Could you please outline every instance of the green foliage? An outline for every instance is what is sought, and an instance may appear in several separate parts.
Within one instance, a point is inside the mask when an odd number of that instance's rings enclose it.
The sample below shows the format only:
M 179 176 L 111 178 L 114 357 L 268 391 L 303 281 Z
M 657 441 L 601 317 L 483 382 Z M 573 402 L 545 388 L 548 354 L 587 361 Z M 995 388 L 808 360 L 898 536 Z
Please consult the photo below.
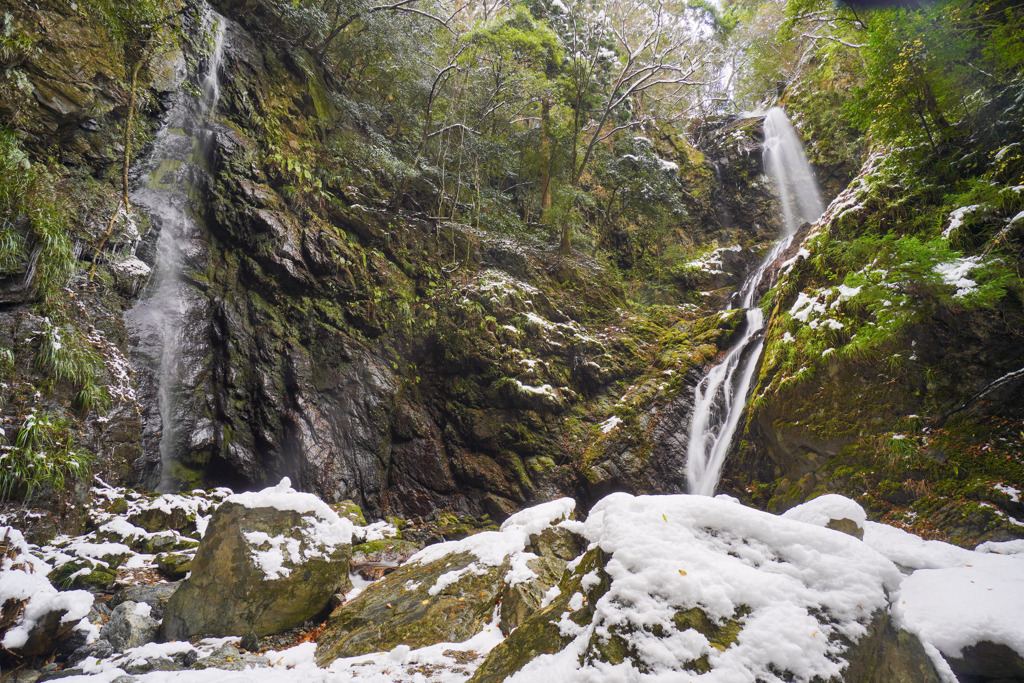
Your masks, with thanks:
M 134 62 L 147 54 L 151 54 L 158 35 L 165 30 L 178 11 L 180 4 L 178 0 L 89 0 L 89 11 L 96 13 L 107 28 L 113 38 L 123 45 L 129 62 Z
M 65 211 L 58 203 L 55 175 L 43 166 L 32 162 L 12 133 L 0 130 L 0 278 L 19 276 L 24 272 L 29 280 L 33 280 L 40 294 L 45 297 L 53 296 L 67 281 L 76 266 L 72 241 L 67 229 L 68 220 Z
M 598 186 L 587 189 L 593 200 L 590 222 L 599 228 L 599 243 L 617 255 L 620 265 L 630 267 L 639 265 L 663 247 L 671 234 L 671 230 L 685 213 L 676 165 L 662 160 L 647 138 L 635 137 L 624 139 L 616 154 L 601 160 L 594 175 Z
M 30 52 L 33 46 L 32 37 L 26 33 L 18 30 L 14 22 L 14 17 L 8 12 L 4 12 L 0 17 L 0 63 L 13 63 L 20 59 Z
M 30 502 L 42 490 L 51 489 L 58 493 L 63 492 L 67 483 L 88 476 L 91 457 L 87 453 L 75 447 L 69 421 L 53 415 L 32 410 L 25 418 L 18 432 L 13 446 L 0 447 L 0 499 L 6 500 L 19 499 Z
M 36 358 L 38 367 L 58 380 L 66 381 L 79 388 L 75 398 L 75 406 L 86 410 L 93 409 L 104 409 L 110 405 L 110 397 L 106 387 L 102 385 L 103 373 L 102 359 L 89 342 L 75 329 L 70 325 L 60 326 L 53 324 L 49 318 L 44 318 L 41 333 L 41 342 Z

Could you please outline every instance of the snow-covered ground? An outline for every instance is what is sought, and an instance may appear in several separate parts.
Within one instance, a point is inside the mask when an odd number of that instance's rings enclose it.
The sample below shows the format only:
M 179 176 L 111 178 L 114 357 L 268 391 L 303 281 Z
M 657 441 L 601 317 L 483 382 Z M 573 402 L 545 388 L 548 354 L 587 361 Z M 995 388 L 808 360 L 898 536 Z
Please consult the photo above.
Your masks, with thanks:
M 580 534 L 609 557 L 604 569 L 611 587 L 593 606 L 593 620 L 582 626 L 567 618 L 587 601 L 582 592 L 572 595 L 559 626 L 569 646 L 534 659 L 512 679 L 519 680 L 679 681 L 678 663 L 706 656 L 712 671 L 690 677 L 699 681 L 781 680 L 775 672 L 787 670 L 799 680 L 842 675 L 842 639 L 859 640 L 879 611 L 888 610 L 898 625 L 917 635 L 945 680 L 956 681 L 942 655 L 957 657 L 964 648 L 985 640 L 1001 643 L 1024 655 L 1024 541 L 982 544 L 975 551 L 924 539 L 894 527 L 869 522 L 857 502 L 835 495 L 825 495 L 778 516 L 744 506 L 729 497 L 611 495 L 598 503 L 585 521 L 564 521 L 575 505 L 565 498 L 525 510 L 506 521 L 501 530 L 427 547 L 408 561 L 428 564 L 453 552 L 473 552 L 481 566 L 494 566 L 525 551 L 530 535 L 556 523 Z M 141 683 L 180 681 L 314 682 L 325 681 L 465 681 L 503 639 L 495 617 L 483 631 L 463 643 L 441 643 L 418 649 L 401 646 L 387 652 L 336 660 L 326 669 L 314 663 L 314 642 L 263 653 L 269 664 L 236 672 L 222 669 L 155 671 L 133 675 Z M 83 557 L 104 562 L 87 539 L 57 539 L 57 547 L 28 545 L 17 530 L 0 528 L 20 551 L 20 559 L 4 558 L 0 578 L 0 600 L 12 597 L 31 600 L 21 622 L 5 634 L 3 646 L 15 646 L 51 603 L 68 607 L 67 617 L 96 639 L 99 628 L 85 617 L 93 599 L 87 591 L 57 591 L 43 578 L 53 565 Z M 227 496 L 225 491 L 153 498 L 103 486 L 93 492 L 102 509 L 123 496 L 129 503 L 118 513 L 94 511 L 106 533 L 148 534 L 126 518 L 148 508 L 187 509 L 198 517 L 201 536 L 212 508 Z M 100 659 L 90 658 L 78 665 L 86 673 L 63 681 L 113 681 L 139 662 L 193 652 L 193 661 L 238 642 L 236 637 L 195 642 L 151 643 Z M 295 492 L 284 482 L 261 493 L 230 497 L 241 504 L 318 512 L 329 518 L 336 514 L 315 497 Z M 695 630 L 672 629 L 674 614 L 698 606 L 714 623 L 741 622 L 736 641 L 723 648 Z M 649 669 L 642 675 L 625 662 L 616 666 L 593 658 L 579 664 L 588 647 L 615 632 L 622 634 Z M 342 519 L 345 532 L 359 540 L 392 535 L 392 528 L 354 526 Z M 863 540 L 825 526 L 835 519 L 847 519 L 863 532 Z M 126 567 L 152 567 L 153 556 L 131 551 Z M 513 562 L 510 574 L 530 572 L 523 562 Z M 597 583 L 597 576 L 584 576 L 583 590 Z

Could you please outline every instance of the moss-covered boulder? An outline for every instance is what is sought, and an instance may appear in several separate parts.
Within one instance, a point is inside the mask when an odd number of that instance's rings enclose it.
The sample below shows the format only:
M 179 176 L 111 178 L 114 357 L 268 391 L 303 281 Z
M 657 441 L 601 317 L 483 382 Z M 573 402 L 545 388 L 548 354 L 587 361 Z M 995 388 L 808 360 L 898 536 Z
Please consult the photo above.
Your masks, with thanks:
M 495 606 L 512 586 L 538 580 L 535 592 L 543 593 L 550 584 L 551 571 L 534 561 L 544 559 L 527 550 L 544 532 L 570 517 L 575 507 L 573 499 L 561 498 L 523 511 L 509 518 L 498 531 L 487 531 L 426 548 L 407 563 L 369 587 L 351 602 L 340 606 L 332 613 L 318 642 L 316 660 L 323 667 L 340 657 L 356 656 L 406 645 L 416 648 L 440 642 L 461 642 L 479 632 L 492 618 Z M 536 608 L 527 601 L 520 612 L 526 614 Z M 556 570 L 566 561 L 554 558 Z
M 490 619 L 503 587 L 504 566 L 481 566 L 476 555 L 467 552 L 448 556 L 429 564 L 411 563 L 400 568 L 370 586 L 353 601 L 334 610 L 318 642 L 316 659 L 321 666 L 329 665 L 334 659 L 390 649 L 403 644 L 416 648 L 440 642 L 459 642 L 477 633 Z
M 593 606 L 609 587 L 607 576 L 603 574 L 603 567 L 607 557 L 598 547 L 586 552 L 579 560 L 573 570 L 565 572 L 557 587 L 557 593 L 548 603 L 533 613 L 501 643 L 493 649 L 471 679 L 470 683 L 498 683 L 505 680 L 517 672 L 529 662 L 540 655 L 553 653 L 565 648 L 575 635 L 571 629 L 563 629 L 559 623 L 566 619 L 578 628 L 586 624 L 593 618 Z M 584 576 L 596 576 L 600 579 L 595 583 L 588 581 L 588 588 L 583 587 Z M 573 597 L 584 593 L 586 597 L 581 600 Z
M 155 556 L 154 562 L 162 575 L 173 581 L 179 580 L 185 578 L 188 573 L 192 571 L 192 566 L 194 555 L 189 553 L 177 552 L 172 552 L 168 553 L 162 553 Z
M 888 614 L 879 613 L 872 622 L 866 635 L 846 653 L 847 668 L 843 672 L 843 681 L 870 683 L 938 683 L 941 679 L 920 640 L 915 636 L 896 626 Z
M 199 633 L 218 636 L 255 634 L 261 636 L 276 633 L 295 626 L 325 610 L 332 595 L 347 588 L 352 525 L 313 495 L 294 492 L 286 478 L 279 486 L 257 493 L 241 494 L 228 498 L 215 513 L 193 562 L 191 574 L 168 601 L 164 622 L 164 634 L 169 639 L 187 639 Z
M 102 591 L 114 584 L 118 575 L 116 566 L 111 566 L 105 563 L 93 561 L 87 557 L 67 562 L 53 570 L 47 578 L 55 585 L 65 589 L 85 589 L 95 591 Z
M 826 527 L 828 509 L 858 515 L 851 501 L 825 501 L 817 506 L 821 524 L 776 517 L 726 500 L 677 495 L 636 497 L 615 493 L 597 504 L 586 522 L 574 528 L 590 541 L 591 548 L 571 562 L 557 588 L 540 608 L 493 650 L 473 676 L 472 683 L 539 680 L 556 672 L 580 671 L 580 678 L 599 678 L 611 671 L 622 681 L 650 674 L 673 680 L 711 673 L 726 680 L 939 681 L 938 675 L 919 638 L 892 625 L 889 615 L 890 593 L 900 585 L 901 575 L 894 564 L 860 540 Z

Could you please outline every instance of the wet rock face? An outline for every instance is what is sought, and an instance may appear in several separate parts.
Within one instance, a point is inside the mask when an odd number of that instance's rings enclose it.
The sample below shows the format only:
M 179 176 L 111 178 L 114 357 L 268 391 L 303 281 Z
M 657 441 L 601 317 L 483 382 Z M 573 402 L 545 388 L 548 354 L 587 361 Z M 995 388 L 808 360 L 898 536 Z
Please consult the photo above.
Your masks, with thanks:
M 4 0 L 0 7 L 12 15 L 15 34 L 32 36 L 35 48 L 15 56 L 14 64 L 4 64 L 18 74 L 24 87 L 4 88 L 0 96 L 0 118 L 15 122 L 25 135 L 26 146 L 37 153 L 59 148 L 63 163 L 107 168 L 119 157 L 117 126 L 126 113 L 129 96 L 122 53 L 97 16 L 81 7 L 78 12 L 69 12 L 66 5 L 54 2 L 26 3 Z M 161 60 L 155 67 L 151 84 L 153 94 L 159 98 L 177 89 L 180 52 Z
M 715 173 L 716 181 L 714 199 L 721 229 L 724 233 L 735 232 L 742 241 L 775 237 L 781 228 L 779 205 L 764 171 L 762 155 L 763 133 L 763 117 L 743 118 L 732 117 L 710 121 L 697 132 L 697 144 Z
M 985 681 L 1011 681 L 1024 680 L 1024 658 L 1006 644 L 982 641 L 964 649 L 960 657 L 948 657 L 947 661 L 959 680 L 969 683 Z
M 350 545 L 322 535 L 322 528 L 332 522 L 291 511 L 265 507 L 249 508 L 234 502 L 224 502 L 214 516 L 194 559 L 191 577 L 183 581 L 167 602 L 163 624 L 165 638 L 186 639 L 198 634 L 243 636 L 251 632 L 259 636 L 276 633 L 300 624 L 326 608 L 331 596 L 348 585 Z

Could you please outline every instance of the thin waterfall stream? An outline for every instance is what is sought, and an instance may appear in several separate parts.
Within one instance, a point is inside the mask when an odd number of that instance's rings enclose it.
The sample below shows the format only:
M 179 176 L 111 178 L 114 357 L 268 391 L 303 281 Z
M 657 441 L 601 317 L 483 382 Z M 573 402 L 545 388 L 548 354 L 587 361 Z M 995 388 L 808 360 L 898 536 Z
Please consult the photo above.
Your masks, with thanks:
M 737 428 L 764 344 L 764 314 L 754 299 L 765 277 L 772 275 L 770 267 L 791 243 L 798 227 L 805 222 L 813 222 L 823 213 L 823 207 L 816 181 L 800 140 L 783 110 L 776 106 L 766 113 L 764 125 L 764 164 L 779 197 L 783 215 L 783 235 L 757 267 L 745 280 L 739 292 L 740 307 L 745 310 L 744 332 L 720 363 L 712 367 L 696 387 L 687 451 L 686 471 L 689 493 L 710 496 L 715 492 L 725 460 Z
M 135 353 L 152 374 L 159 414 L 159 480 L 155 488 L 162 492 L 174 490 L 178 483 L 173 464 L 188 447 L 190 436 L 181 426 L 179 396 L 197 372 L 195 358 L 188 352 L 191 330 L 186 320 L 205 305 L 205 300 L 187 281 L 187 272 L 200 265 L 205 255 L 201 227 L 194 215 L 192 206 L 197 171 L 211 136 L 210 123 L 220 96 L 219 74 L 226 40 L 226 20 L 211 9 L 203 20 L 203 33 L 213 45 L 199 80 L 201 94 L 197 99 L 182 90 L 155 138 L 153 149 L 145 164 L 145 175 L 132 197 L 134 204 L 144 210 L 159 229 L 152 275 L 140 300 L 129 313 L 128 319 L 137 340 Z

